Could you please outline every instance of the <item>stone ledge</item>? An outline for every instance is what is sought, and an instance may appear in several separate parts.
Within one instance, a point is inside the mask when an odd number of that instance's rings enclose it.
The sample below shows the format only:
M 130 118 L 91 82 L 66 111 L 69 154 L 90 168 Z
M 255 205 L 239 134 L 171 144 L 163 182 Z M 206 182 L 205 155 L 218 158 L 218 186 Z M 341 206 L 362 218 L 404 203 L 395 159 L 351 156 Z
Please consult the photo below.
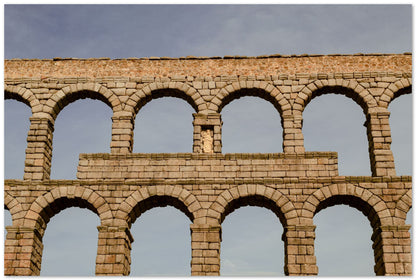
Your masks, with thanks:
M 366 53 L 344 54 L 292 54 L 290 55 L 280 54 L 263 55 L 255 56 L 226 55 L 222 57 L 216 56 L 212 57 L 204 56 L 189 56 L 176 58 L 172 57 L 146 57 L 138 58 L 134 57 L 126 58 L 116 58 L 112 59 L 108 57 L 94 58 L 76 58 L 68 57 L 64 58 L 60 57 L 57 57 L 50 59 L 19 58 L 5 59 L 5 61 L 61 61 L 76 60 L 80 61 L 89 60 L 87 61 L 96 60 L 119 60 L 117 61 L 124 60 L 128 61 L 131 60 L 194 60 L 227 59 L 256 59 L 279 58 L 311 57 L 336 56 L 387 56 L 408 55 L 412 56 L 412 52 L 405 52 L 400 54 L 390 53 Z
M 337 78 L 348 79 L 363 79 L 364 77 L 377 78 L 389 77 L 398 78 L 412 78 L 412 72 L 399 72 L 379 71 L 371 72 L 365 71 L 367 72 L 345 72 L 337 73 L 339 72 L 329 73 L 302 73 L 290 74 L 290 79 L 289 78 L 289 74 L 267 75 L 269 79 L 268 81 L 280 81 L 289 80 L 297 81 L 302 79 L 306 79 L 311 81 L 333 79 Z M 72 77 L 59 78 L 51 77 L 42 78 L 36 77 L 29 77 L 9 78 L 5 77 L 4 81 L 7 86 L 7 84 L 36 83 L 44 83 L 46 86 L 48 83 L 69 85 L 72 84 L 92 82 L 96 83 L 123 82 L 134 82 L 140 84 L 144 84 L 156 82 L 159 78 L 157 77 L 150 79 L 144 76 L 140 77 L 128 77 L 118 76 L 112 77 L 108 76 L 95 78 L 89 77 L 79 77 L 76 76 Z M 184 76 L 185 82 L 189 79 L 193 80 L 198 79 L 205 81 L 206 78 L 217 78 L 223 81 L 227 81 L 231 79 L 235 79 L 245 81 L 249 78 L 245 75 L 223 76 Z M 175 76 L 169 76 L 164 78 L 174 81 L 178 80 Z M 256 76 L 255 80 L 260 80 Z M 193 81 L 187 81 L 191 83 Z
M 103 185 L 108 186 L 120 185 L 133 186 L 164 185 L 210 185 L 214 184 L 219 185 L 231 185 L 254 184 L 262 184 L 260 185 L 271 184 L 315 183 L 330 184 L 357 183 L 388 183 L 395 182 L 412 183 L 412 176 L 373 177 L 369 176 L 336 176 L 338 177 L 316 178 L 288 178 L 266 179 L 216 179 L 212 180 L 200 179 L 173 179 L 169 180 L 157 179 L 136 179 L 122 180 L 118 179 L 98 180 L 52 180 L 36 181 L 9 179 L 4 180 L 4 185 L 9 187 L 26 186 L 32 186 L 36 191 L 36 187 L 43 186 L 53 188 L 59 186 L 99 186 Z
M 221 154 L 210 154 L 188 153 L 141 153 L 119 154 L 102 153 L 86 154 L 79 154 L 79 160 L 92 160 L 96 159 L 113 160 L 140 159 L 169 159 L 176 158 L 181 159 L 204 160 L 222 159 L 226 160 L 245 159 L 300 159 L 323 158 L 337 158 L 337 152 L 307 152 L 303 153 L 243 153 Z

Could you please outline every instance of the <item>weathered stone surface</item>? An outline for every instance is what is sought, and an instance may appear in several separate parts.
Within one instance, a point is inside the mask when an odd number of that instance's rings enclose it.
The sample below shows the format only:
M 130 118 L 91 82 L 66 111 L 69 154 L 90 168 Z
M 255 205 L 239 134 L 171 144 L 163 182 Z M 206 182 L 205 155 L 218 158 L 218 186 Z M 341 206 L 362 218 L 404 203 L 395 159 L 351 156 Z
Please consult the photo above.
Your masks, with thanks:
M 191 221 L 191 275 L 220 275 L 221 224 L 228 214 L 243 205 L 265 206 L 275 212 L 284 226 L 285 258 L 285 274 L 290 275 L 315 275 L 319 272 L 314 254 L 315 228 L 312 217 L 323 208 L 336 204 L 347 204 L 360 210 L 369 218 L 374 232 L 372 236 L 375 260 L 374 272 L 378 275 L 412 275 L 412 265 L 409 226 L 405 225 L 406 215 L 412 205 L 412 177 L 396 175 L 391 143 L 388 106 L 392 100 L 402 94 L 411 93 L 412 59 L 411 54 L 373 55 L 321 55 L 206 58 L 196 58 L 104 59 L 5 60 L 5 97 L 22 101 L 33 109 L 27 140 L 24 180 L 4 180 L 5 206 L 12 214 L 13 226 L 7 228 L 4 259 L 5 275 L 39 275 L 43 248 L 42 237 L 50 217 L 67 207 L 82 206 L 93 210 L 100 218 L 96 264 L 96 275 L 128 275 L 130 271 L 131 225 L 147 209 L 168 204 L 180 209 Z M 336 152 L 305 152 L 302 128 L 304 109 L 314 97 L 327 93 L 339 93 L 353 99 L 362 108 L 365 115 L 372 175 L 355 177 L 338 174 L 338 161 Z M 86 97 L 103 100 L 113 110 L 111 154 L 81 154 L 76 180 L 49 180 L 55 119 L 62 109 L 72 101 Z M 281 115 L 283 132 L 283 154 L 221 154 L 222 132 L 221 110 L 233 100 L 246 95 L 261 97 L 271 102 Z M 154 97 L 173 96 L 184 99 L 194 108 L 193 121 L 194 128 L 192 153 L 162 154 L 132 154 L 134 121 L 142 106 Z

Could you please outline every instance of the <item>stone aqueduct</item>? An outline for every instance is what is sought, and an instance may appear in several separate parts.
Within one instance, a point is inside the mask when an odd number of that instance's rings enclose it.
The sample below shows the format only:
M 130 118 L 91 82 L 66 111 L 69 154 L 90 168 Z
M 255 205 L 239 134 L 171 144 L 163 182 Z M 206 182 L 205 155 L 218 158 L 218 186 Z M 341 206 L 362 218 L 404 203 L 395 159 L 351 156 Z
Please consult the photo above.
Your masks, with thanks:
M 266 207 L 277 214 L 284 228 L 285 263 L 284 270 L 287 275 L 316 275 L 318 271 L 314 249 L 315 229 L 313 218 L 317 212 L 332 205 L 346 204 L 356 208 L 369 218 L 373 230 L 374 270 L 377 275 L 412 275 L 410 226 L 405 224 L 406 215 L 412 205 L 411 176 L 396 176 L 391 144 L 388 105 L 398 96 L 411 93 L 411 53 L 399 54 L 316 55 L 241 57 L 208 57 L 105 59 L 14 59 L 5 61 L 5 98 L 18 100 L 30 106 L 32 112 L 28 136 L 23 180 L 4 180 L 4 207 L 10 211 L 13 222 L 7 229 L 5 244 L 5 275 L 39 275 L 43 250 L 42 238 L 49 220 L 58 212 L 69 207 L 85 207 L 98 214 L 101 223 L 98 229 L 98 247 L 96 259 L 96 275 L 129 275 L 132 235 L 129 227 L 145 211 L 154 207 L 170 205 L 180 209 L 191 221 L 192 275 L 220 275 L 221 223 L 228 214 L 239 207 L 249 205 Z M 305 152 L 302 131 L 302 112 L 312 98 L 327 93 L 343 94 L 355 101 L 365 113 L 372 177 L 338 175 L 337 152 Z M 61 109 L 78 99 L 86 97 L 103 101 L 113 110 L 111 154 L 80 154 L 77 180 L 50 180 L 54 122 Z M 283 154 L 221 154 L 221 109 L 240 96 L 257 96 L 271 102 L 280 114 L 283 131 Z M 153 154 L 132 154 L 134 121 L 141 108 L 150 100 L 170 95 L 186 100 L 194 109 L 193 153 Z

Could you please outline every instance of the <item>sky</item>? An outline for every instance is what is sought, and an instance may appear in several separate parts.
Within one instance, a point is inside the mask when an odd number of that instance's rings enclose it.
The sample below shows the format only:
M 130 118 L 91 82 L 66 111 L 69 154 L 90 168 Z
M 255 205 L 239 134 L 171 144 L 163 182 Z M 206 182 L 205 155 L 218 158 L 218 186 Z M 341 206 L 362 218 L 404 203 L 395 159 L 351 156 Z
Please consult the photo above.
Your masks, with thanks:
M 4 9 L 4 59 L 70 57 L 80 58 L 101 57 L 119 58 L 161 56 L 205 56 L 285 54 L 309 54 L 400 53 L 412 51 L 412 9 L 409 5 L 120 5 L 6 5 Z M 283 276 L 284 248 L 281 239 L 283 228 L 276 216 L 268 209 L 257 207 L 243 207 L 228 215 L 222 224 L 221 275 L 236 276 Z M 313 99 L 305 109 L 303 130 L 306 151 L 337 151 L 339 155 L 339 175 L 371 176 L 363 111 L 353 100 L 338 94 L 327 94 Z M 190 276 L 190 219 L 177 209 L 169 207 L 150 209 L 137 219 L 131 230 L 133 236 L 131 276 Z M 372 231 L 369 221 L 360 211 L 346 206 L 333 206 L 318 213 L 314 218 L 316 229 L 315 252 L 320 276 L 373 276 L 374 258 L 370 239 Z M 108 153 L 111 139 L 111 109 L 101 101 L 85 99 L 70 104 L 61 111 L 55 123 L 51 179 L 75 179 L 79 153 Z M 41 276 L 94 276 L 99 218 L 87 209 L 69 208 L 54 216 L 48 224 L 45 234 Z M 279 114 L 271 103 L 256 97 L 243 97 L 225 106 L 222 112 L 223 153 L 248 152 L 282 152 L 282 131 Z M 192 107 L 181 99 L 166 97 L 149 102 L 139 112 L 136 119 L 133 153 L 192 152 Z M 14 100 L 5 100 L 4 112 L 5 178 L 22 179 L 30 111 L 26 105 Z M 389 108 L 391 112 L 392 146 L 398 175 L 412 175 L 412 95 L 404 95 L 393 101 Z M 11 225 L 10 214 L 5 210 L 5 225 Z M 411 212 L 406 222 L 411 224 Z

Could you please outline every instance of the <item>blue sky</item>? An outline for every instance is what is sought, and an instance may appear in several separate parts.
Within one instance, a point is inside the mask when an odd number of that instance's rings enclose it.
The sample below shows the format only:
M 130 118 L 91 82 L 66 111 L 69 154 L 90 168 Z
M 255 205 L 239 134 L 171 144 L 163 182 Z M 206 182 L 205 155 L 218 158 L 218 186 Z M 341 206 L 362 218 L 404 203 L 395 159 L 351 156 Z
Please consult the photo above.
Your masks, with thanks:
M 163 56 L 177 57 L 190 55 L 205 56 L 284 54 L 379 53 L 400 53 L 412 51 L 412 7 L 406 5 L 181 5 L 5 5 L 4 58 L 104 57 L 117 58 Z M 243 207 L 227 216 L 222 226 L 221 275 L 283 275 L 284 260 L 281 224 L 271 211 L 257 207 Z M 318 97 L 311 101 L 304 113 L 304 129 L 306 151 L 337 151 L 339 155 L 339 175 L 371 175 L 366 134 L 363 124 L 365 118 L 360 107 L 347 97 L 332 94 Z M 185 276 L 190 274 L 190 248 L 189 219 L 174 207 L 150 209 L 133 224 L 132 275 Z M 313 220 L 317 226 L 315 250 L 321 275 L 371 276 L 374 259 L 370 239 L 372 230 L 366 217 L 357 210 L 346 206 L 334 206 L 321 211 Z M 111 133 L 111 109 L 101 101 L 85 99 L 71 103 L 58 115 L 55 125 L 51 179 L 75 179 L 79 153 L 109 152 Z M 61 212 L 52 218 L 45 233 L 43 258 L 41 275 L 93 275 L 96 251 L 98 217 L 89 210 L 72 208 Z M 245 97 L 229 103 L 222 111 L 223 129 L 223 152 L 282 152 L 280 117 L 275 108 L 267 101 L 254 97 Z M 174 98 L 162 98 L 150 102 L 140 110 L 136 118 L 134 152 L 192 152 L 192 109 L 185 101 Z M 5 178 L 22 178 L 30 110 L 24 104 L 9 99 L 5 104 Z M 395 157 L 398 175 L 410 175 L 412 171 L 411 139 L 412 125 L 412 101 L 410 95 L 400 97 L 391 104 L 392 149 Z M 340 261 L 338 253 L 341 249 L 346 251 Z M 7 212 L 5 224 L 11 223 Z M 344 223 L 338 225 L 340 217 Z M 331 110 L 336 105 L 338 110 Z

